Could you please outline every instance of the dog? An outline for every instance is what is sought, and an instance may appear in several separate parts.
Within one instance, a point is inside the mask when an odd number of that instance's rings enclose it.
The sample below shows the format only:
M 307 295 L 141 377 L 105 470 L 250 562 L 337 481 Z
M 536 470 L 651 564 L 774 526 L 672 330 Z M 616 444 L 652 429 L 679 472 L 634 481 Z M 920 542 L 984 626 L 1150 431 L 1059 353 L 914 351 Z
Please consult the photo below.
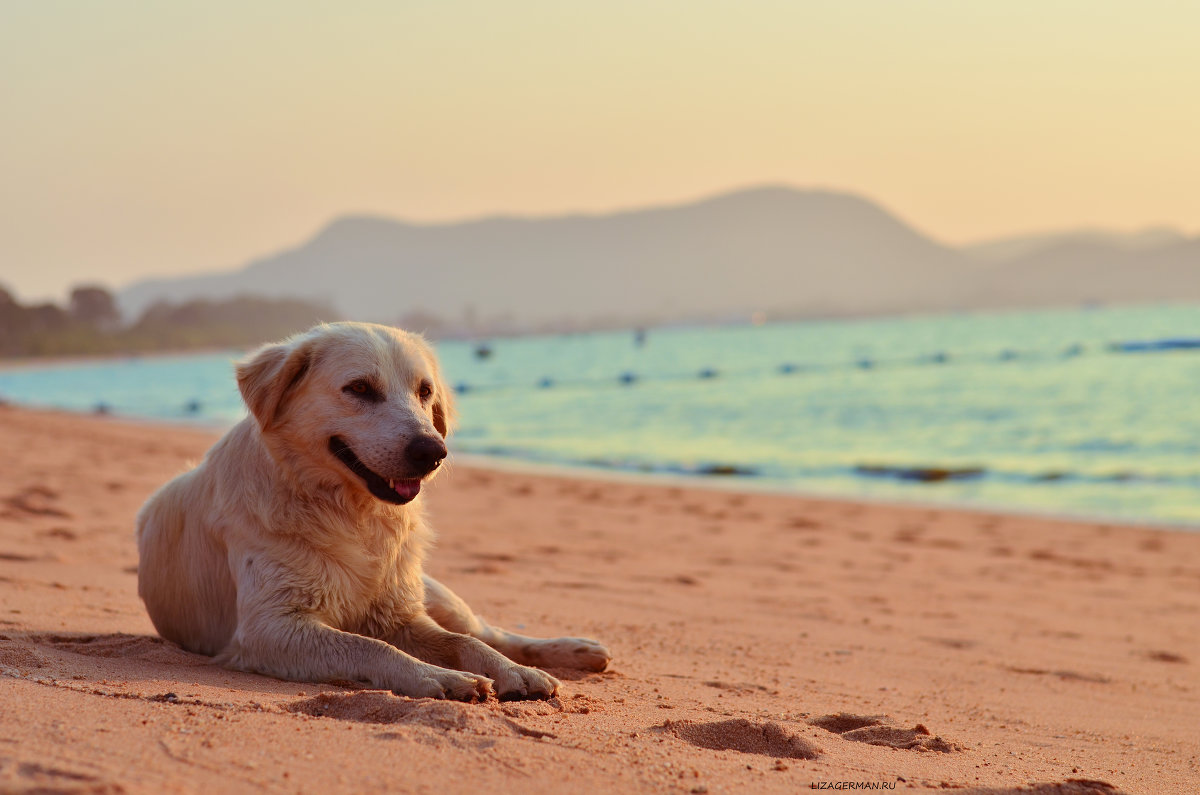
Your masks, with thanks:
M 421 490 L 442 468 L 456 412 L 432 349 L 421 336 L 377 324 L 332 323 L 257 350 L 236 366 L 237 384 L 250 413 L 211 448 L 199 465 L 162 486 L 137 515 L 138 592 L 159 635 L 188 650 L 212 656 L 225 667 L 296 681 L 352 681 L 405 696 L 462 700 L 551 698 L 560 682 L 535 666 L 603 671 L 612 657 L 602 644 L 585 638 L 534 639 L 489 626 L 447 587 L 423 574 L 423 563 L 432 535 L 421 505 Z

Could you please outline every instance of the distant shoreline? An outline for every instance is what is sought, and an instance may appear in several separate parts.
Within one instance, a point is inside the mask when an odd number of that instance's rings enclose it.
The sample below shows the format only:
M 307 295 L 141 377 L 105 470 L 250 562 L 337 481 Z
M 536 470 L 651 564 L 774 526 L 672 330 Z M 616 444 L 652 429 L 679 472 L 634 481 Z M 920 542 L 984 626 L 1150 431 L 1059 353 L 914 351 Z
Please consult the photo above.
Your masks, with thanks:
M 599 325 L 581 329 L 484 329 L 470 333 L 458 331 L 437 336 L 419 328 L 405 328 L 424 335 L 435 344 L 444 343 L 470 344 L 483 341 L 499 341 L 532 338 L 644 332 L 648 335 L 676 330 L 754 326 L 830 324 L 962 316 L 983 317 L 999 317 L 1074 312 L 1200 307 L 1200 300 L 1182 299 L 1178 300 L 1114 302 L 1095 304 L 1070 303 L 1020 307 L 994 307 L 851 313 L 810 314 L 793 316 L 771 315 L 759 324 L 748 317 L 666 320 L 642 324 Z M 277 341 L 272 339 L 240 346 L 209 346 L 54 355 L 0 356 L 0 371 L 116 360 L 214 354 L 226 351 L 243 354 L 261 345 Z M 293 333 L 306 330 L 298 328 Z
M 241 356 L 255 346 L 248 346 L 244 348 L 218 347 L 191 348 L 144 352 L 81 354 L 73 354 L 56 356 L 0 357 L 0 372 L 94 364 L 98 363 L 144 359 L 162 359 L 193 355 L 211 355 L 227 352 Z

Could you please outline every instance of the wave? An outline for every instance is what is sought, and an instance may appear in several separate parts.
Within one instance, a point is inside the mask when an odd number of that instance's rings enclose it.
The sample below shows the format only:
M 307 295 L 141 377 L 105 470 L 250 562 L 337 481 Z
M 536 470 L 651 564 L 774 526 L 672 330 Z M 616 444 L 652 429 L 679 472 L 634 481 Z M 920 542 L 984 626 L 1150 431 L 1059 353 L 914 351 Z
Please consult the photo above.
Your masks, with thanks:
M 904 464 L 867 462 L 845 465 L 799 467 L 716 461 L 692 462 L 559 455 L 519 448 L 496 446 L 459 445 L 458 449 L 463 453 L 524 460 L 533 463 L 586 467 L 596 469 L 637 473 L 677 475 L 702 478 L 739 478 L 788 482 L 847 477 L 865 480 L 890 480 L 919 487 L 978 481 L 1044 486 L 1074 483 L 1099 484 L 1145 484 L 1200 487 L 1200 472 L 1162 472 L 1121 469 L 1104 472 L 1059 469 L 1028 471 L 991 467 L 981 464 Z

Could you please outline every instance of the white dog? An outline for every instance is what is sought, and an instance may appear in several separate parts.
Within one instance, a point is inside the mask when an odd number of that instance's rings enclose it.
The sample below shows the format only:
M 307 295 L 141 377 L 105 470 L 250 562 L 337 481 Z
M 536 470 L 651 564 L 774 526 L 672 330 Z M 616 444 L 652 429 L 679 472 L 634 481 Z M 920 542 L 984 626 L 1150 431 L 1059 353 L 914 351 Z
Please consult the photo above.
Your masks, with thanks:
M 251 413 L 211 449 L 200 465 L 166 484 L 150 498 L 138 515 L 139 593 L 159 634 L 189 650 L 215 656 L 228 667 L 302 681 L 353 680 L 413 697 L 484 699 L 493 691 L 501 698 L 549 698 L 557 692 L 558 680 L 532 666 L 604 670 L 611 655 L 596 641 L 575 638 L 533 639 L 488 626 L 446 587 L 422 574 L 423 559 L 432 534 L 423 518 L 418 494 L 448 454 L 444 442 L 453 422 L 453 405 L 432 351 L 421 337 L 377 324 L 324 324 L 282 343 L 261 348 L 236 368 L 238 385 Z

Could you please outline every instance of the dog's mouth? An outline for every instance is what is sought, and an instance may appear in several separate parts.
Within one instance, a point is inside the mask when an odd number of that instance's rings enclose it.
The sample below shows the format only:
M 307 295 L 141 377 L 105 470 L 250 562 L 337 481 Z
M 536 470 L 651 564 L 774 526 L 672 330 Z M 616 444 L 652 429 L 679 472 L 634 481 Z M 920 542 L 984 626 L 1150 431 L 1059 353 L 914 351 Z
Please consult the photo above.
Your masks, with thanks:
M 337 436 L 332 436 L 328 443 L 329 451 L 365 482 L 371 494 L 379 499 L 395 504 L 407 504 L 419 494 L 421 486 L 421 478 L 387 479 L 374 472 L 363 463 L 344 440 Z

